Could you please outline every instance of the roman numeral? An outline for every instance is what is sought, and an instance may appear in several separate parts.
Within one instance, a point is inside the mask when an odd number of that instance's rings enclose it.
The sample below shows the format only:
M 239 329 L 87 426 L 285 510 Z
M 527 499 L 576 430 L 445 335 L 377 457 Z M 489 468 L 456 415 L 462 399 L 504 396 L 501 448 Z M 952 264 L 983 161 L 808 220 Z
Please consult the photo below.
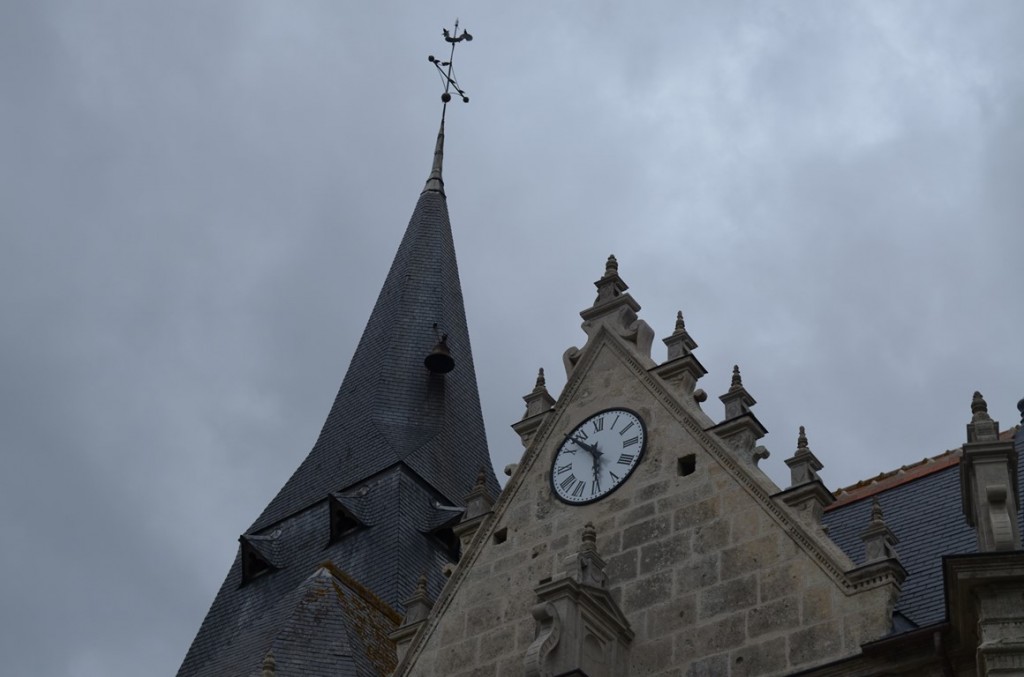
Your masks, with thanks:
M 570 464 L 572 463 L 557 467 L 556 473 L 560 475 L 571 470 L 572 464 Z
M 560 482 L 560 486 L 564 491 L 568 491 L 569 487 L 573 485 L 573 483 L 577 481 L 574 474 L 570 474 L 568 478 Z
M 585 441 L 589 438 L 589 434 L 583 429 L 579 429 L 574 436 L 584 441 Z
M 635 458 L 635 455 L 627 454 L 621 454 L 618 460 L 618 464 L 628 465 L 632 464 Z
M 638 436 L 636 436 L 631 438 L 624 440 L 623 444 L 623 448 L 629 447 L 638 443 Z
M 620 481 L 621 478 L 613 473 L 614 472 L 609 472 L 610 475 L 614 480 L 616 482 Z
M 593 420 L 594 429 L 594 433 L 603 431 L 604 425 L 604 418 L 603 417 Z
M 630 421 L 623 429 L 619 431 L 620 435 L 624 435 L 627 431 L 635 425 L 635 421 Z
M 577 485 L 574 488 L 572 494 L 573 497 L 582 497 L 585 484 L 583 481 L 579 481 Z
M 612 425 L 611 425 L 610 429 L 614 431 L 615 426 L 617 423 L 620 417 L 620 415 L 616 415 L 615 420 L 614 420 Z

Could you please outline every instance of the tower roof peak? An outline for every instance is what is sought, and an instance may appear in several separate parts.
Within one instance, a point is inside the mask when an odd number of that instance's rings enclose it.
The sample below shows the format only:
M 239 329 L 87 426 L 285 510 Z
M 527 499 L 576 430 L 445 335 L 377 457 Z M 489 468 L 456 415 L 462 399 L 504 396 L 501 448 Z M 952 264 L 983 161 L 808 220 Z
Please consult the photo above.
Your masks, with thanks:
M 431 171 L 424 187 L 423 192 L 431 191 L 440 193 L 444 196 L 444 184 L 442 176 L 444 136 L 444 120 L 442 119 L 439 129 L 436 141 Z

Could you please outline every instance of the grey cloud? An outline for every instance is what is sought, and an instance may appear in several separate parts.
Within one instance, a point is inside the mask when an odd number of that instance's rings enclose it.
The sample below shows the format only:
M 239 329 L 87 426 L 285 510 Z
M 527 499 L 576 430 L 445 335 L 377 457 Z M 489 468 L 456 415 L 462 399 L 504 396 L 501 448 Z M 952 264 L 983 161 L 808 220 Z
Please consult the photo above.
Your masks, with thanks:
M 438 87 L 425 56 L 443 50 L 438 31 L 457 14 L 476 37 L 456 63 L 472 102 L 449 109 L 445 176 L 489 438 L 497 469 L 517 459 L 521 446 L 510 429 L 540 365 L 557 393 L 563 349 L 582 342 L 578 312 L 593 300 L 592 283 L 613 251 L 647 321 L 664 337 L 680 307 L 700 348 L 711 415 L 737 361 L 769 434 L 767 472 L 782 482 L 798 426 L 803 424 L 834 488 L 960 444 L 973 390 L 982 390 L 1004 427 L 1017 421 L 1021 273 L 1024 149 L 1018 3 L 859 3 L 825 8 L 801 3 L 665 3 L 642 12 L 616 3 L 438 8 L 411 3 L 354 9 L 327 2 L 130 3 L 108 0 L 96 3 L 36 2 L 0 6 L 0 150 L 0 283 L 2 379 L 0 521 L 4 535 L 0 649 L 13 673 L 69 675 L 167 674 L 175 670 L 233 556 L 237 538 L 302 459 L 315 440 L 428 170 L 438 118 Z

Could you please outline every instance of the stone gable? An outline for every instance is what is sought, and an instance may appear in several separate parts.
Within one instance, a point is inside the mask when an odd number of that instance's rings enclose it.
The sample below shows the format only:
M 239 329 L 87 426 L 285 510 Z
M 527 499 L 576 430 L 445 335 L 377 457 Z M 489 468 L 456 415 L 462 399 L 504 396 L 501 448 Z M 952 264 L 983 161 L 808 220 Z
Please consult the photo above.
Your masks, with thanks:
M 541 424 L 486 526 L 480 529 L 396 675 L 524 675 L 524 658 L 540 632 L 532 611 L 538 602 L 537 587 L 556 576 L 578 547 L 584 524 L 593 523 L 611 599 L 624 616 L 633 635 L 628 648 L 628 675 L 724 675 L 785 674 L 857 653 L 861 644 L 887 633 L 898 584 L 883 571 L 853 577 L 854 564 L 833 545 L 816 524 L 810 524 L 773 495 L 780 491 L 763 473 L 706 428 L 713 422 L 652 369 L 632 343 L 599 326 L 576 357 L 568 384 L 548 418 Z M 632 476 L 612 494 L 587 506 L 565 505 L 552 494 L 549 476 L 554 453 L 569 432 L 594 412 L 620 406 L 637 412 L 647 424 L 648 449 Z

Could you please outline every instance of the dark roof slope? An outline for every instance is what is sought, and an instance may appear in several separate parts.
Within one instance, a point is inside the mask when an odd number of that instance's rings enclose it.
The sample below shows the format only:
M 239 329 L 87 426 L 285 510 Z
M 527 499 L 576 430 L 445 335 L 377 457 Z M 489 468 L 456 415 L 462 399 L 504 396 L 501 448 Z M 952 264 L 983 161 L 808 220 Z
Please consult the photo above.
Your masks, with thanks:
M 346 505 L 356 505 L 363 525 L 330 544 L 329 503 L 327 499 L 273 526 L 263 543 L 272 538 L 278 569 L 258 576 L 243 585 L 241 560 L 238 555 L 179 671 L 178 675 L 243 676 L 253 669 L 291 623 L 299 623 L 293 619 L 296 607 L 306 598 L 309 575 L 327 563 L 344 573 L 347 586 L 357 587 L 393 614 L 402 610 L 401 602 L 414 590 L 419 574 L 427 573 L 430 596 L 436 598 L 444 584 L 443 567 L 454 559 L 447 543 L 436 534 L 437 526 L 451 520 L 453 512 L 436 507 L 440 496 L 430 490 L 409 470 L 400 464 L 358 486 L 344 498 Z M 359 629 L 349 626 L 353 619 L 335 614 L 329 623 L 346 625 L 349 635 Z M 339 640 L 337 651 L 348 651 L 346 641 Z M 320 650 L 310 644 L 310 661 Z M 284 657 L 274 653 L 280 667 Z
M 420 196 L 404 236 L 326 422 L 311 452 L 249 530 L 258 531 L 332 493 L 344 489 L 402 461 L 452 503 L 461 503 L 483 467 L 488 488 L 496 495 L 499 490 L 488 453 L 445 193 L 428 187 Z M 448 346 L 457 366 L 447 375 L 429 373 L 422 363 L 444 333 L 448 335 Z
M 854 562 L 860 564 L 864 559 L 864 546 L 859 536 L 869 525 L 872 499 L 877 498 L 882 508 L 885 522 L 899 539 L 896 548 L 901 563 L 908 572 L 896 609 L 919 627 L 942 621 L 945 615 L 942 563 L 942 556 L 977 552 L 976 532 L 967 523 L 962 511 L 959 471 L 960 450 L 954 450 L 897 472 L 884 474 L 874 485 L 867 482 L 839 492 L 840 500 L 824 513 L 823 520 L 829 535 Z M 1024 464 L 1018 464 L 1018 475 L 1024 479 Z M 1004 440 L 1014 433 L 1012 429 L 1003 433 Z M 1024 508 L 1020 513 L 1020 523 L 1024 526 Z
M 259 655 L 239 656 L 227 651 L 219 653 L 203 670 L 203 674 L 218 675 L 259 675 L 261 665 L 268 652 L 272 652 L 276 665 L 276 674 L 282 677 L 293 675 L 311 676 L 318 675 L 344 677 L 373 677 L 390 672 L 397 662 L 393 644 L 387 638 L 387 634 L 398 626 L 398 615 L 368 591 L 332 565 L 326 564 L 319 567 L 288 594 L 282 596 L 267 614 L 276 621 L 263 634 Z

